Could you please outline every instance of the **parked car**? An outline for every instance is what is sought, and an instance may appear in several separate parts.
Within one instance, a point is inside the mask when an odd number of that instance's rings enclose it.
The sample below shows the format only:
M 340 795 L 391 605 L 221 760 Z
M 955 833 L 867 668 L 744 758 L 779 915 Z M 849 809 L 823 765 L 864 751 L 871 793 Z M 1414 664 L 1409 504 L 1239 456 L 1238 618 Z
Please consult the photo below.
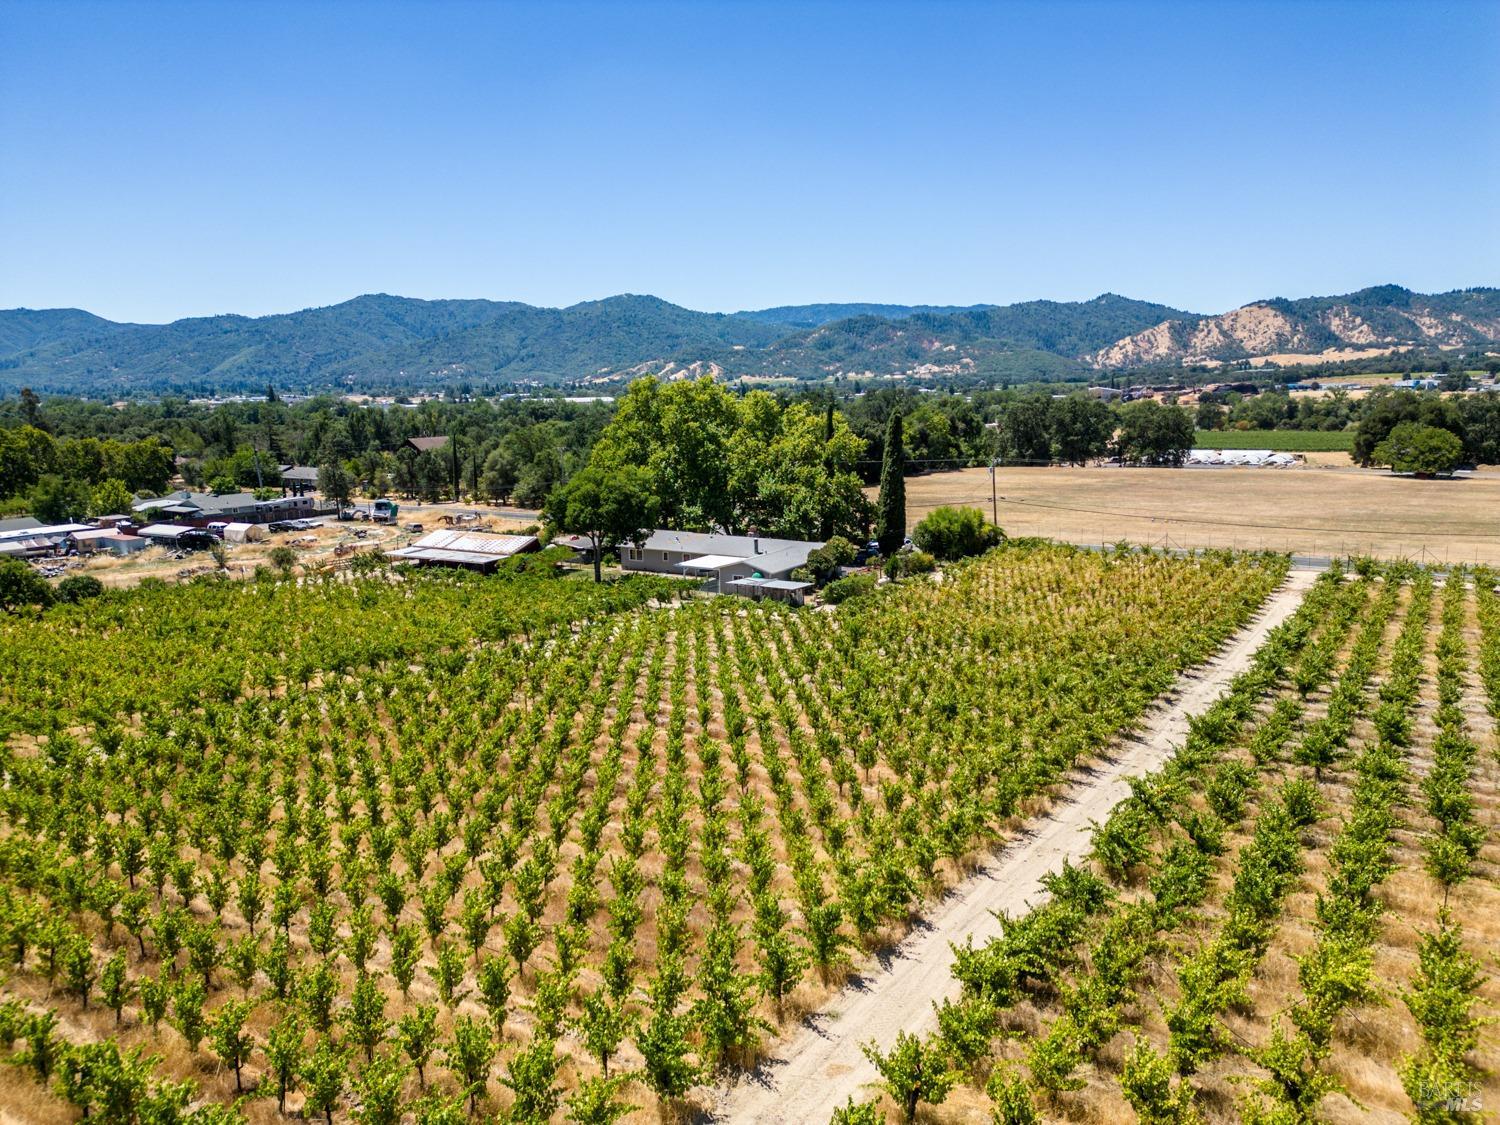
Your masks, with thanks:
M 881 555 L 878 541 L 871 539 L 856 555 L 856 565 L 862 565 L 871 558 Z M 898 551 L 909 552 L 914 549 L 913 540 L 909 537 L 905 537 L 901 546 Z

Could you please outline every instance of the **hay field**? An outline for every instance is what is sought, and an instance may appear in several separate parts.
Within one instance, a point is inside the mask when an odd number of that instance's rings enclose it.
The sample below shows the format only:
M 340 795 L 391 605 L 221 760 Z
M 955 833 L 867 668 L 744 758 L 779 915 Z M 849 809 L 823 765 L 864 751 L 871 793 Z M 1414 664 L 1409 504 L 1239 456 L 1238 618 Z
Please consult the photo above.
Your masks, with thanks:
M 1317 555 L 1365 554 L 1389 559 L 1500 564 L 1500 473 L 1481 472 L 1469 478 L 1427 481 L 1394 477 L 1386 472 L 1351 469 L 1140 469 L 1000 469 L 996 481 L 998 521 L 1011 536 L 1040 536 L 1082 544 L 1112 543 L 1122 539 L 1156 546 L 1262 548 Z M 991 487 L 987 468 L 978 468 L 909 478 L 907 512 L 911 527 L 936 506 L 955 503 L 991 511 Z

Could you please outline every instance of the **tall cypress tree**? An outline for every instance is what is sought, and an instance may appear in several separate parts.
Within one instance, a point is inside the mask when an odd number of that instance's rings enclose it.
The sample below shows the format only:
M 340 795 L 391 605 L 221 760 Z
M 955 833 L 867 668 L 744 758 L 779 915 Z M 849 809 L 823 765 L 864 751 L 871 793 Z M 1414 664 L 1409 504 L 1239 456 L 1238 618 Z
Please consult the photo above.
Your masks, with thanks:
M 877 529 L 877 541 L 882 555 L 890 555 L 902 546 L 906 531 L 906 510 L 904 476 L 905 464 L 902 415 L 893 411 L 888 422 L 880 481 L 879 514 Z

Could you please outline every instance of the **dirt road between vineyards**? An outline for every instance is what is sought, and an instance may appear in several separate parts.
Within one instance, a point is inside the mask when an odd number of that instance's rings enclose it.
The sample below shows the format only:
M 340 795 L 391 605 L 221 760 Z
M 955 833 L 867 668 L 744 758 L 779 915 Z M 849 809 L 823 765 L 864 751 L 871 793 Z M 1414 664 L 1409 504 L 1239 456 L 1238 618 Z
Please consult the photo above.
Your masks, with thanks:
M 1091 826 L 1129 793 L 1127 778 L 1157 770 L 1186 736 L 1188 717 L 1206 709 L 1248 665 L 1270 631 L 1296 611 L 1316 572 L 1297 568 L 1263 606 L 1255 619 L 1208 661 L 1184 673 L 1175 686 L 1142 721 L 1137 731 L 1063 794 L 1048 813 L 938 902 L 900 946 L 861 970 L 831 1002 L 801 1025 L 756 1071 L 717 1091 L 710 1118 L 718 1122 L 821 1124 L 852 1095 L 858 1101 L 870 1096 L 877 1074 L 860 1049 L 869 1040 L 888 1048 L 899 1031 L 925 1032 L 935 1026 L 934 1004 L 957 994 L 950 947 L 972 937 L 977 946 L 1000 934 L 994 911 L 1015 916 L 1044 900 L 1040 879 L 1088 853 Z

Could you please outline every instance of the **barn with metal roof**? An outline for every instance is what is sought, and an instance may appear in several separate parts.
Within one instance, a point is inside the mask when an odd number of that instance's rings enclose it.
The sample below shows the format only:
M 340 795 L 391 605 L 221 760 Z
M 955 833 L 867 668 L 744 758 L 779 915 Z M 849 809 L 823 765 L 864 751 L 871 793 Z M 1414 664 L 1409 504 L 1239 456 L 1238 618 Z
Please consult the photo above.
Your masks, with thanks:
M 386 552 L 393 559 L 423 565 L 455 566 L 488 572 L 508 558 L 539 549 L 540 544 L 537 536 L 501 535 L 462 530 L 440 530 L 429 533 L 408 546 Z

